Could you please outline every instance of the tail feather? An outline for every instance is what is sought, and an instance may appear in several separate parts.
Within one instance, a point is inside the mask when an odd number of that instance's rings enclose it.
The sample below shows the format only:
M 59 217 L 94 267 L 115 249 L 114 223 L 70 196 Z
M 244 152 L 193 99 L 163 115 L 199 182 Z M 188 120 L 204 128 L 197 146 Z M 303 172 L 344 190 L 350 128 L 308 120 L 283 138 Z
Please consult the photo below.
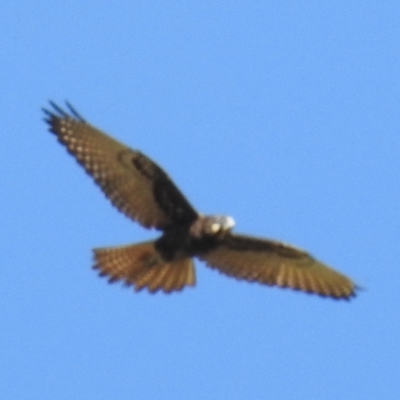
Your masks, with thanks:
M 182 290 L 184 286 L 195 286 L 195 274 L 192 258 L 187 258 L 169 262 L 165 261 L 156 250 L 153 241 L 138 244 L 118 247 L 94 249 L 94 253 L 95 263 L 94 268 L 98 270 L 101 276 L 108 276 L 110 282 L 122 280 L 128 285 L 134 285 L 136 292 L 146 288 L 149 292 L 154 293 L 160 290 L 166 293 Z

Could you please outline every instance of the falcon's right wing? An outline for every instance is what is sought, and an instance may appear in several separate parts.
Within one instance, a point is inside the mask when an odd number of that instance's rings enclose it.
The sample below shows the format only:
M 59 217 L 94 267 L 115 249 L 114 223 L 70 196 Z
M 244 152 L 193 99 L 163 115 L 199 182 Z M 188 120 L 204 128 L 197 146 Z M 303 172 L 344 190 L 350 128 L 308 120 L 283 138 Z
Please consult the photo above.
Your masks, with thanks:
M 221 238 L 212 249 L 197 256 L 202 260 L 206 262 L 208 266 L 236 279 L 293 289 L 337 299 L 349 299 L 356 295 L 357 286 L 346 276 L 321 263 L 302 250 L 275 241 L 232 234 Z

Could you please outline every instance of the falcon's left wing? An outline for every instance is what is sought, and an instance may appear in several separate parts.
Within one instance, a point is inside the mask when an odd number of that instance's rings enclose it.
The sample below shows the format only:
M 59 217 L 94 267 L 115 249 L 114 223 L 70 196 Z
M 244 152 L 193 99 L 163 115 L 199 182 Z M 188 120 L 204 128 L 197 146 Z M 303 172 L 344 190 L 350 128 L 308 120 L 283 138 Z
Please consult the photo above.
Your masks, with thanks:
M 356 286 L 349 278 L 314 259 L 307 253 L 295 248 L 278 242 L 239 235 L 231 234 L 221 238 L 214 249 L 197 256 L 211 267 L 218 270 L 222 273 L 240 280 L 252 281 L 272 286 L 276 285 L 283 288 L 289 288 L 336 299 L 349 299 L 356 295 Z
M 112 203 L 116 207 L 127 216 L 148 228 L 153 227 L 163 230 L 176 225 L 189 225 L 198 217 L 197 213 L 168 176 L 158 165 L 139 151 L 133 150 L 97 129 L 88 123 L 67 103 L 70 113 L 66 112 L 52 102 L 53 111 L 43 109 L 47 116 L 46 121 L 49 125 L 51 131 L 92 177 Z

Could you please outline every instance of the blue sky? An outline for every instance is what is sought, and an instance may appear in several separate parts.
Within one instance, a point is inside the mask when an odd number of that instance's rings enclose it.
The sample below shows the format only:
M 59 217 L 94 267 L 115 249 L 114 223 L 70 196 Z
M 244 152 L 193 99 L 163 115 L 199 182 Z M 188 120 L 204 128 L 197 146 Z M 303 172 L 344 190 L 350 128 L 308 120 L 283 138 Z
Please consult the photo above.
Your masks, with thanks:
M 400 317 L 399 312 L 400 250 L 400 134 L 400 2 L 365 1 L 339 2 L 252 1 L 248 2 L 106 1 L 24 1 L 3 3 L 0 19 L 0 104 L 2 112 L 1 181 L 2 260 L 0 312 L 0 392 L 3 399 L 325 399 L 397 399 L 400 386 Z M 205 213 L 222 213 L 234 216 L 237 232 L 283 240 L 303 248 L 348 275 L 366 289 L 350 304 L 236 281 L 197 264 L 197 287 L 172 295 L 137 293 L 117 285 L 109 285 L 91 270 L 91 248 L 137 242 L 158 236 L 126 219 L 112 207 L 87 176 L 47 131 L 40 109 L 51 99 L 61 104 L 67 98 L 90 122 L 155 159 L 165 168 L 195 207 Z

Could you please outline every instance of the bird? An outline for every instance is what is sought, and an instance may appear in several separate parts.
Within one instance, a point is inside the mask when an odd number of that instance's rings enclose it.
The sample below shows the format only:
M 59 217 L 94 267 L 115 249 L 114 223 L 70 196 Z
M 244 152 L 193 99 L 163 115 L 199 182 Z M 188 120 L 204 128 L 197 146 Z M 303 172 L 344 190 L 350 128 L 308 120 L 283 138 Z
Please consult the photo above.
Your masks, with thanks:
M 298 248 L 278 241 L 233 233 L 235 222 L 232 217 L 223 215 L 204 215 L 196 211 L 165 171 L 142 152 L 133 149 L 111 137 L 86 121 L 70 103 L 66 102 L 66 110 L 50 100 L 50 107 L 43 109 L 49 130 L 93 179 L 113 205 L 127 217 L 146 228 L 161 231 L 161 235 L 154 240 L 114 247 L 97 248 L 93 250 L 94 262 L 93 268 L 110 282 L 120 281 L 138 291 L 145 289 L 150 293 L 162 292 L 167 293 L 176 292 L 196 284 L 194 258 L 198 259 L 226 276 L 263 285 L 287 288 L 337 300 L 349 300 L 356 296 L 358 287 L 350 278 L 317 260 L 312 255 Z

